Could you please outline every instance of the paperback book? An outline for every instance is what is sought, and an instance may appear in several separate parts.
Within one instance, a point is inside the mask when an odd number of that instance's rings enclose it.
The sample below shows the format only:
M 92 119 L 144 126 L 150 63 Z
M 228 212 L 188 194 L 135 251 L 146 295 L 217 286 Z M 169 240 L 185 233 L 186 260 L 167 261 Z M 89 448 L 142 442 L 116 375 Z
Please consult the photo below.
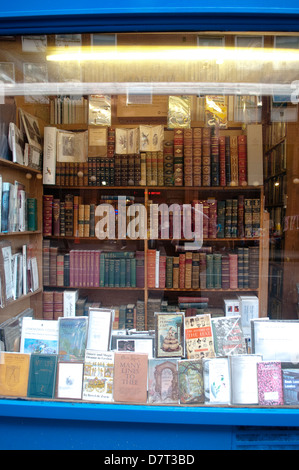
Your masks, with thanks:
M 178 378 L 177 359 L 155 359 L 157 358 L 148 360 L 148 402 L 154 404 L 174 404 L 179 402 Z
M 0 352 L 0 395 L 4 396 L 27 397 L 28 381 L 30 362 L 30 355 L 10 352 Z
M 186 349 L 187 359 L 200 359 L 204 357 L 215 357 L 213 338 L 211 322 L 211 318 L 210 314 L 203 314 L 198 316 L 190 317 L 185 317 L 185 331 Z
M 84 361 L 87 338 L 88 321 L 88 317 L 61 317 L 58 319 L 59 341 L 58 348 L 60 359 L 64 361 Z
M 92 401 L 106 401 L 110 402 L 113 401 L 113 385 L 114 363 L 114 353 L 109 351 L 100 351 L 86 350 L 85 354 L 85 358 L 83 380 L 83 392 L 82 396 L 83 400 Z
M 147 382 L 148 360 L 148 355 L 143 353 L 114 352 L 114 388 L 113 393 L 114 401 L 128 403 L 147 403 Z
M 185 353 L 184 324 L 184 313 L 180 312 L 155 312 L 155 324 L 156 346 L 156 358 L 171 357 L 175 357 L 177 358 L 184 357 Z
M 283 395 L 282 376 L 281 363 L 277 361 L 262 361 L 257 364 L 258 395 L 258 401 L 260 405 L 283 405 Z
M 22 321 L 20 353 L 39 354 L 58 354 L 58 322 L 54 320 L 36 320 L 26 316 Z
M 178 374 L 179 396 L 179 400 L 181 404 L 187 404 L 204 403 L 204 390 L 203 369 L 203 365 L 201 360 L 185 360 L 178 360 Z
M 55 393 L 56 380 L 57 360 L 57 354 L 32 354 L 30 360 L 30 364 L 28 386 L 28 397 L 35 398 L 41 398 L 50 399 L 54 397 Z
M 236 354 L 246 354 L 247 350 L 245 340 L 242 329 L 240 316 L 234 316 L 230 317 L 220 317 L 211 319 L 213 333 L 214 343 L 215 352 L 216 356 L 228 356 Z

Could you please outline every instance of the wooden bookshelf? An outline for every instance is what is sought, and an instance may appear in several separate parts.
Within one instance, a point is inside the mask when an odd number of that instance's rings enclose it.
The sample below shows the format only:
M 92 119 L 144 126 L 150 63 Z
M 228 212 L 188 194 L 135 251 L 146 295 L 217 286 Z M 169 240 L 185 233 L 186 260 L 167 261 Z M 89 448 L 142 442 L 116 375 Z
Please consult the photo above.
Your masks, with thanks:
M 42 176 L 41 172 L 35 169 L 6 160 L 0 158 L 0 173 L 2 177 L 2 182 L 8 182 L 13 183 L 16 181 L 24 185 L 27 196 L 37 199 L 37 217 L 38 223 L 37 230 L 31 231 L 0 232 L 0 240 L 11 243 L 12 253 L 21 252 L 23 245 L 31 246 L 36 257 L 37 261 L 39 288 L 33 292 L 29 290 L 26 295 L 22 295 L 14 300 L 10 300 L 3 308 L 0 308 L 0 321 L 2 322 L 17 315 L 28 308 L 33 308 L 35 318 L 41 318 L 42 306 L 42 198 L 41 198 L 43 190 L 42 185 Z

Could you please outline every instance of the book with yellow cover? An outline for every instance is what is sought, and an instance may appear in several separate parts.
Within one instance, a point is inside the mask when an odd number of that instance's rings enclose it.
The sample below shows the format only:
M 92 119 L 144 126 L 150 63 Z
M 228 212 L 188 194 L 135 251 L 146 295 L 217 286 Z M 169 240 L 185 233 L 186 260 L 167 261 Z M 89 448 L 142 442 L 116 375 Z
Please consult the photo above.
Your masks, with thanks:
M 9 352 L 0 352 L 0 395 L 4 396 L 8 396 L 27 397 L 27 392 L 29 371 L 30 361 L 30 354 L 15 353 Z

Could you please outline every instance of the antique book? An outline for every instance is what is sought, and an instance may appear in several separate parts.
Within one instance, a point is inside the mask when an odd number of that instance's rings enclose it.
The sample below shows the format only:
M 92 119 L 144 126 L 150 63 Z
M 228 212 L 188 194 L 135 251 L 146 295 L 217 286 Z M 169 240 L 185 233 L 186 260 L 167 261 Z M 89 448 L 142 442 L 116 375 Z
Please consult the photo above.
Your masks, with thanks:
M 245 355 L 241 354 L 239 355 L 230 356 L 229 361 L 230 365 L 232 392 L 232 396 L 231 400 L 233 405 L 250 404 L 258 404 L 258 392 L 257 369 L 258 362 L 262 361 L 262 355 L 247 354 Z
M 30 361 L 29 377 L 28 382 L 28 391 L 27 396 L 31 398 L 46 398 L 50 399 L 54 397 L 55 393 L 56 380 L 57 360 L 57 355 L 53 354 L 32 354 Z
M 185 317 L 185 332 L 186 350 L 186 354 L 188 359 L 201 359 L 204 357 L 214 357 L 215 355 L 211 322 L 211 316 L 208 314 L 203 314 L 192 317 Z
M 212 127 L 211 130 L 211 186 L 219 186 L 220 180 L 220 175 L 219 156 L 219 143 L 217 131 L 215 127 Z
M 155 359 L 149 359 L 148 364 L 148 402 L 152 404 L 173 404 L 179 402 L 178 391 L 178 380 L 177 359 Z
M 202 186 L 211 186 L 211 129 L 209 128 L 203 128 L 202 131 Z
M 219 182 L 220 186 L 226 186 L 226 157 L 225 152 L 226 148 L 225 147 L 225 143 L 226 137 L 224 136 L 219 136 Z
M 211 319 L 214 343 L 215 352 L 216 356 L 228 356 L 236 354 L 245 354 L 247 353 L 245 341 L 242 329 L 241 320 L 241 316 L 233 316 L 229 317 L 220 317 Z
M 30 354 L 25 354 L 10 352 L 1 352 L 0 369 L 0 395 L 4 396 L 27 397 L 28 381 L 30 362 Z
M 205 390 L 205 403 L 220 404 L 229 404 L 231 397 L 231 386 L 229 366 L 228 360 L 227 356 L 222 358 L 204 358 L 203 361 L 204 388 Z
M 258 403 L 261 405 L 283 405 L 283 395 L 282 378 L 281 363 L 277 361 L 262 361 L 257 364 L 258 397 Z
M 231 179 L 230 184 L 234 186 L 238 186 L 239 182 L 238 165 L 238 137 L 236 136 L 230 136 L 230 161 Z
M 89 401 L 105 401 L 109 402 L 113 401 L 113 386 L 114 364 L 114 353 L 110 351 L 104 351 L 86 350 L 85 357 L 83 379 L 83 388 L 82 399 Z
M 239 185 L 241 186 L 245 186 L 248 184 L 247 167 L 247 136 L 245 135 L 242 135 L 238 136 L 238 173 Z
M 185 351 L 184 328 L 184 312 L 155 312 L 155 323 L 156 345 L 156 358 L 173 357 L 184 357 Z
M 193 128 L 193 186 L 201 186 L 202 182 L 202 128 Z
M 59 347 L 58 351 L 61 360 L 66 361 L 77 361 L 84 360 L 87 339 L 88 317 L 63 317 L 59 318 L 58 322 L 59 334 Z
M 114 376 L 113 397 L 115 402 L 136 403 L 147 403 L 147 382 L 148 360 L 148 354 L 143 353 L 119 352 L 115 352 L 114 359 Z
M 201 360 L 191 359 L 185 360 L 178 360 L 178 380 L 179 396 L 179 400 L 181 404 L 187 404 L 204 403 L 204 390 L 203 369 L 203 365 Z

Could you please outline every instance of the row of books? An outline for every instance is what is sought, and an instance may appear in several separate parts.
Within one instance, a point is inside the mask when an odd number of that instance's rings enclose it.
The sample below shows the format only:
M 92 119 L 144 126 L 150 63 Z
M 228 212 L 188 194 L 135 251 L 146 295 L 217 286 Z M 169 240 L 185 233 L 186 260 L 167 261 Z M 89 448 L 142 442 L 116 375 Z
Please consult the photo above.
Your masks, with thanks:
M 72 249 L 67 253 L 60 253 L 58 247 L 51 245 L 49 240 L 43 240 L 43 282 L 44 286 L 70 287 L 82 288 L 105 287 L 119 287 L 121 288 L 134 287 L 144 288 L 144 256 L 143 252 L 104 252 L 100 250 L 81 249 Z
M 13 183 L 2 181 L 2 175 L 0 175 L 0 199 L 1 203 L 0 212 L 0 225 L 2 234 L 3 233 L 25 231 L 37 231 L 37 199 L 29 197 L 28 193 L 27 193 L 23 184 L 17 181 Z
M 50 124 L 87 124 L 88 116 L 88 99 L 81 97 L 76 99 L 71 97 L 66 96 L 62 96 L 50 100 Z
M 47 290 L 43 292 L 43 318 L 46 320 L 58 320 L 59 317 L 80 316 L 88 316 L 90 308 L 101 308 L 101 301 L 93 301 L 88 298 L 88 296 L 81 296 L 78 290 L 64 290 L 60 291 L 56 290 Z M 114 330 L 124 330 L 134 328 L 139 331 L 145 331 L 145 305 L 144 300 L 137 300 L 136 304 L 123 304 L 110 307 L 114 312 L 112 328 Z
M 195 220 L 196 204 L 202 204 L 203 221 L 202 232 L 203 238 L 251 238 L 260 236 L 261 199 L 257 198 L 245 198 L 243 194 L 237 197 L 224 200 L 217 200 L 213 198 L 192 201 L 190 205 L 190 224 L 185 218 L 185 206 L 178 204 L 170 211 L 168 207 L 165 213 L 165 204 L 160 205 L 150 200 L 147 208 L 148 214 L 148 225 L 151 229 L 151 238 L 189 238 L 195 234 L 199 235 Z M 43 236 L 68 236 L 83 237 L 106 236 L 110 228 L 100 223 L 96 234 L 96 212 L 97 204 L 85 204 L 81 196 L 67 194 L 63 201 L 53 195 L 43 195 Z M 111 216 L 113 220 L 114 237 L 118 237 L 118 220 L 119 196 L 101 196 L 99 204 L 107 204 L 107 208 L 111 209 Z M 128 213 L 128 207 L 134 203 L 135 198 L 127 196 L 125 200 L 126 234 L 130 238 L 130 217 Z M 190 228 L 192 232 L 189 236 L 185 232 L 185 228 Z
M 82 400 L 89 402 L 101 402 L 185 405 L 210 405 L 219 404 L 269 406 L 298 405 L 298 386 L 299 370 L 290 368 L 282 369 L 280 362 L 259 360 L 256 356 L 205 359 L 191 360 L 148 359 L 146 354 L 127 351 L 123 352 L 110 351 L 106 352 L 86 350 L 83 362 L 66 362 L 59 360 L 57 355 L 38 354 L 4 353 L 0 369 L 0 376 L 4 379 L 0 385 L 1 396 L 11 396 L 48 399 Z M 16 366 L 23 376 L 16 387 L 11 387 L 6 379 L 8 370 Z M 124 364 L 130 372 L 130 380 L 124 370 Z
M 22 296 L 39 289 L 39 278 L 37 258 L 33 246 L 24 244 L 19 251 L 13 253 L 11 243 L 6 241 L 1 241 L 0 244 L 0 305 L 2 308 L 9 304 L 12 301 L 17 299 Z
M 194 200 L 191 203 L 190 226 L 193 233 L 199 235 L 195 220 L 196 215 L 195 213 L 197 204 L 202 204 L 203 222 L 202 233 L 203 239 L 212 238 L 249 238 L 258 237 L 260 233 L 261 200 L 257 198 L 247 198 L 240 194 L 237 198 L 231 198 L 224 200 L 218 200 L 214 198 Z M 149 213 L 156 214 L 156 219 L 151 224 L 156 232 L 156 238 L 187 238 L 184 230 L 188 228 L 188 219 L 184 220 L 184 214 L 183 207 L 177 204 L 171 213 L 167 209 L 166 218 L 163 209 L 159 209 L 159 204 L 151 202 L 148 207 Z
M 109 224 L 105 224 L 96 231 L 96 213 L 97 203 L 85 204 L 82 197 L 68 193 L 63 200 L 56 198 L 52 195 L 43 195 L 43 236 L 62 236 L 87 237 L 101 236 L 106 237 L 109 231 Z M 107 199 L 103 194 L 98 204 L 109 204 L 109 210 L 110 206 L 114 212 L 113 217 L 115 235 L 114 239 L 118 235 L 117 212 L 118 196 L 110 196 Z M 134 197 L 125 196 L 125 209 L 134 202 Z M 129 216 L 126 216 L 126 222 L 129 222 Z M 100 215 L 97 219 L 99 222 Z M 106 232 L 103 228 L 107 228 Z
M 247 135 L 222 136 L 217 134 L 215 128 L 206 128 L 174 129 L 174 140 L 166 140 L 163 144 L 163 150 L 153 151 L 142 151 L 129 154 L 121 154 L 115 153 L 115 142 L 112 137 L 108 139 L 107 152 L 107 157 L 89 157 L 87 162 L 75 163 L 57 161 L 55 184 L 63 186 L 99 186 L 103 185 L 108 186 L 203 186 L 247 186 Z M 109 127 L 108 135 L 113 134 Z
M 286 170 L 286 139 L 276 145 L 272 150 L 265 154 L 264 163 L 264 177 L 267 178 L 272 177 Z
M 298 329 L 298 321 L 279 322 L 255 320 L 251 322 L 253 344 L 258 351 L 248 354 L 242 331 L 241 316 L 211 318 L 208 314 L 186 317 L 181 313 L 155 313 L 155 331 L 137 334 L 131 331 L 124 334 L 111 334 L 112 309 L 89 309 L 89 317 L 60 318 L 56 321 L 34 320 L 30 318 L 23 318 L 19 353 L 4 352 L 0 366 L 0 394 L 6 396 L 76 399 L 129 403 L 218 404 L 278 406 L 286 404 L 298 404 L 298 365 L 289 360 L 284 361 L 279 358 L 298 356 L 298 345 L 294 351 L 294 339 L 291 332 L 294 328 Z M 272 349 L 277 327 L 288 333 L 283 339 L 291 344 L 286 352 Z M 8 369 L 17 364 L 22 371 L 19 387 L 12 387 L 6 373 Z M 272 342 L 269 351 L 265 350 L 265 335 L 262 342 L 256 332 L 261 328 L 270 334 L 266 338 Z M 168 372 L 166 387 L 166 373 L 166 368 Z M 72 379 L 65 382 L 66 377 Z
M 235 252 L 216 252 L 212 253 L 212 247 L 205 247 L 210 248 L 209 252 L 191 252 L 181 253 L 176 256 L 167 256 L 158 250 L 150 249 L 147 252 L 147 287 L 152 289 L 156 288 L 163 289 L 240 289 L 257 289 L 259 284 L 259 247 L 255 246 L 248 247 L 238 247 Z

